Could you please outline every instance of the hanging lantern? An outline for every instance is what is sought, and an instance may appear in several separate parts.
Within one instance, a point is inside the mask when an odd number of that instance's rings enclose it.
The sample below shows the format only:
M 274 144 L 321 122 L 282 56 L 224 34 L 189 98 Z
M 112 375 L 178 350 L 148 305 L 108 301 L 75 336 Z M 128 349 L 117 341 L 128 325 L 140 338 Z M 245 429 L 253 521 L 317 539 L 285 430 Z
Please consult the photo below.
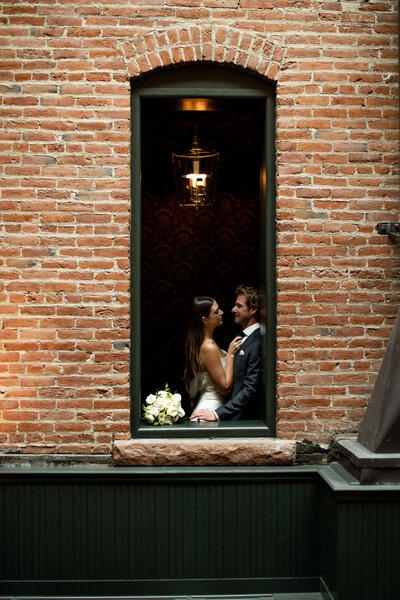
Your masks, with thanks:
M 172 154 L 176 185 L 178 194 L 179 202 L 180 206 L 195 206 L 196 210 L 200 207 L 214 204 L 215 200 L 216 181 L 219 156 L 219 152 L 209 151 L 200 148 L 195 134 L 192 148 L 184 154 Z

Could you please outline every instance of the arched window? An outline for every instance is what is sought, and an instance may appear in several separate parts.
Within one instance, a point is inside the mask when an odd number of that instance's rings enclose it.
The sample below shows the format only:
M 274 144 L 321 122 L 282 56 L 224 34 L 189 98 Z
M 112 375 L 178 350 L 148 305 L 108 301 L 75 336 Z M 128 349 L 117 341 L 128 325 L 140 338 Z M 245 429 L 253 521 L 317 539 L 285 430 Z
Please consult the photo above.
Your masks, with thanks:
M 131 429 L 133 437 L 269 436 L 275 434 L 275 333 L 276 327 L 275 216 L 275 88 L 272 82 L 233 68 L 216 65 L 194 64 L 159 70 L 132 81 L 132 229 L 131 268 Z M 230 312 L 235 300 L 234 291 L 238 283 L 259 286 L 263 294 L 263 350 L 264 384 L 260 421 L 226 421 L 194 427 L 190 422 L 162 428 L 146 425 L 141 420 L 142 405 L 147 395 L 163 388 L 165 383 L 182 394 L 184 409 L 189 410 L 188 398 L 182 383 L 187 310 L 194 295 L 208 295 L 216 298 L 225 313 L 223 327 L 216 331 L 216 339 L 223 349 L 238 332 Z M 191 147 L 195 134 L 200 146 L 214 149 L 220 153 L 214 206 L 180 206 L 174 180 L 172 154 Z

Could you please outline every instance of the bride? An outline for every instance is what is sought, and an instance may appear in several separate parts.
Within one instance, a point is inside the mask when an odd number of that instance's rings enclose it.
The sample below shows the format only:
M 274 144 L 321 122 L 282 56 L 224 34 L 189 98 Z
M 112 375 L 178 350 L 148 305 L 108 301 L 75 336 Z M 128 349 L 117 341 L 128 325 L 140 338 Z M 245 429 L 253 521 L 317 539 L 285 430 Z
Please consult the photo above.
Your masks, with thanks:
M 223 312 L 215 300 L 209 297 L 202 296 L 194 298 L 193 307 L 186 340 L 186 364 L 184 378 L 185 384 L 190 396 L 192 405 L 196 410 L 205 408 L 215 410 L 225 402 L 225 397 L 230 391 L 232 386 L 234 357 L 242 342 L 242 338 L 238 335 L 230 344 L 227 352 L 221 350 L 213 338 L 214 329 L 221 325 Z

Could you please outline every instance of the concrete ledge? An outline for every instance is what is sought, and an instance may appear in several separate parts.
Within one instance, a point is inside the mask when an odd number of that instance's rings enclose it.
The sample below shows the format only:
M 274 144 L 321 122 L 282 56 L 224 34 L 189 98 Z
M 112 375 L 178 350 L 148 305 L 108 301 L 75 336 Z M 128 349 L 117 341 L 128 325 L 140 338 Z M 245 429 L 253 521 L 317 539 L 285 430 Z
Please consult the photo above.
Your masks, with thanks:
M 110 455 L 74 454 L 22 454 L 5 453 L 0 455 L 0 467 L 37 468 L 42 468 L 57 467 L 61 468 L 68 467 L 100 467 L 111 466 L 112 462 Z
M 295 461 L 296 441 L 265 438 L 243 438 L 235 439 L 225 438 L 223 439 L 170 439 L 166 440 L 142 439 L 121 440 L 114 443 L 113 457 L 115 466 L 231 466 L 250 465 L 254 466 L 273 465 L 293 465 Z

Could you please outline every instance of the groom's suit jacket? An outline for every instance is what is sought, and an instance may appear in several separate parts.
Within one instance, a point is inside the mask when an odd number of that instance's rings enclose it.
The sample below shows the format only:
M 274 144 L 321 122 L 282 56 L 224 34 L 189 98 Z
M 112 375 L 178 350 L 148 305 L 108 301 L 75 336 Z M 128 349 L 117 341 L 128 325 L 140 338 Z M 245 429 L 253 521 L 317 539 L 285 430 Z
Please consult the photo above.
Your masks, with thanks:
M 245 338 L 239 350 L 235 356 L 234 362 L 233 383 L 230 397 L 224 405 L 215 410 L 220 420 L 254 419 L 260 418 L 260 403 L 261 377 L 261 336 L 260 329 L 256 329 L 249 336 Z

